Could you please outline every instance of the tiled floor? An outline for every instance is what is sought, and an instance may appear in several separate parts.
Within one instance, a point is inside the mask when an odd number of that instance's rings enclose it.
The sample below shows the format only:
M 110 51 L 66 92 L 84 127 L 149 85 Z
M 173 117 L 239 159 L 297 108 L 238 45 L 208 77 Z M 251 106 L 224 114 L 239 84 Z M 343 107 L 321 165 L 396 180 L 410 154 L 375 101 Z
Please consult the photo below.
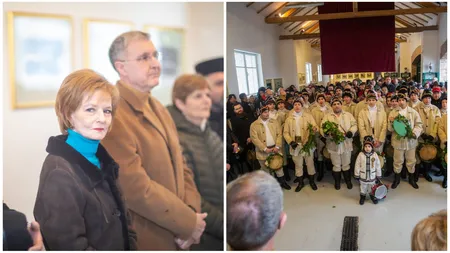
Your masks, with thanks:
M 340 250 L 340 246 L 342 234 L 342 225 L 345 216 L 359 216 L 359 233 L 358 240 L 359 250 L 410 250 L 410 236 L 415 224 L 432 213 L 447 208 L 447 192 L 441 185 L 443 177 L 433 177 L 433 182 L 428 182 L 421 177 L 418 183 L 419 189 L 414 189 L 403 179 L 397 188 L 389 191 L 387 198 L 375 205 L 368 198 L 363 206 L 359 206 L 359 184 L 353 179 L 353 189 L 348 190 L 343 180 L 340 191 L 335 190 L 331 172 L 327 170 L 324 180 L 317 184 L 319 189 L 315 192 L 309 187 L 308 180 L 304 181 L 306 186 L 298 193 L 294 191 L 297 184 L 291 180 L 292 189 L 288 191 L 284 190 L 284 209 L 288 216 L 286 225 L 277 235 L 275 241 L 275 250 Z M 385 178 L 384 183 L 391 185 L 393 176 L 389 180 Z

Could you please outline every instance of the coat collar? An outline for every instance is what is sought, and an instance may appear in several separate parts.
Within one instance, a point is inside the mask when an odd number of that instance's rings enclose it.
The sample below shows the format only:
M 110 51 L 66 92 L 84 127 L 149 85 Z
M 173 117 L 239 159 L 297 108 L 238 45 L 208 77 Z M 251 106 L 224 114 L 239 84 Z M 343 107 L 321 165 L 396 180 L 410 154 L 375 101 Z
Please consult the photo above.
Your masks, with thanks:
M 62 157 L 70 163 L 73 164 L 78 164 L 85 174 L 90 178 L 91 182 L 91 187 L 94 187 L 103 180 L 107 177 L 113 178 L 114 180 L 118 178 L 118 174 L 119 166 L 112 158 L 100 143 L 96 154 L 99 159 L 101 163 L 101 169 L 98 168 L 68 144 L 66 143 L 67 135 L 60 135 L 58 136 L 50 137 L 48 143 L 46 150 L 49 154 Z
M 125 100 L 136 110 L 144 113 L 144 109 L 148 101 L 150 94 L 150 93 L 141 92 L 136 90 L 129 85 L 124 82 L 120 80 L 118 80 L 116 86 L 117 86 L 120 93 L 120 96 Z

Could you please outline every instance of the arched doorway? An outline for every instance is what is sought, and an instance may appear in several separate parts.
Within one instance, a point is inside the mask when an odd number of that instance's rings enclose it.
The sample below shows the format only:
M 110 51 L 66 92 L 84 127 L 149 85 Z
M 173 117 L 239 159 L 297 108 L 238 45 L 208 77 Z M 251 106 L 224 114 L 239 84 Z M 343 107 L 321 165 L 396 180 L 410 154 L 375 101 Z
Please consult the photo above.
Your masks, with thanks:
M 421 82 L 421 54 L 418 54 L 414 60 L 413 59 L 412 66 L 412 71 L 411 69 L 412 79 L 415 81 L 419 83 Z

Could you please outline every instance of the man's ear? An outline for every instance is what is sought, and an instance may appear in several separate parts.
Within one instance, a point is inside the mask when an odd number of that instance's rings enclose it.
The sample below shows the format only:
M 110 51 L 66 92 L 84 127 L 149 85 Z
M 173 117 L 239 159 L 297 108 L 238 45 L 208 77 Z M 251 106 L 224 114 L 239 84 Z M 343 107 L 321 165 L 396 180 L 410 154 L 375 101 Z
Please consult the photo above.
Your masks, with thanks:
M 283 210 L 280 215 L 280 220 L 278 230 L 281 230 L 284 226 L 287 220 L 287 215 Z
M 118 74 L 123 76 L 124 75 L 126 74 L 124 68 L 124 64 L 125 66 L 124 62 L 119 61 L 115 61 L 114 63 L 114 67 L 118 73 Z

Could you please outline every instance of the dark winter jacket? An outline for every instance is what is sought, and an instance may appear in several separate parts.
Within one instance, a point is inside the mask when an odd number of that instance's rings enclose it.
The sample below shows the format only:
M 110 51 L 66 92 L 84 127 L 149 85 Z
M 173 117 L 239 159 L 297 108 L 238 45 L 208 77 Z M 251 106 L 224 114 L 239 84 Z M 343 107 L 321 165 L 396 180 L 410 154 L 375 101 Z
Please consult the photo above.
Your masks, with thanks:
M 46 151 L 50 154 L 45 159 L 41 172 L 38 191 L 34 209 L 35 220 L 40 224 L 42 234 L 47 250 L 127 250 L 136 249 L 136 234 L 131 228 L 127 210 L 121 196 L 121 192 L 116 184 L 119 167 L 100 143 L 96 154 L 101 164 L 101 170 L 86 159 L 66 142 L 67 134 L 54 137 L 50 137 Z

